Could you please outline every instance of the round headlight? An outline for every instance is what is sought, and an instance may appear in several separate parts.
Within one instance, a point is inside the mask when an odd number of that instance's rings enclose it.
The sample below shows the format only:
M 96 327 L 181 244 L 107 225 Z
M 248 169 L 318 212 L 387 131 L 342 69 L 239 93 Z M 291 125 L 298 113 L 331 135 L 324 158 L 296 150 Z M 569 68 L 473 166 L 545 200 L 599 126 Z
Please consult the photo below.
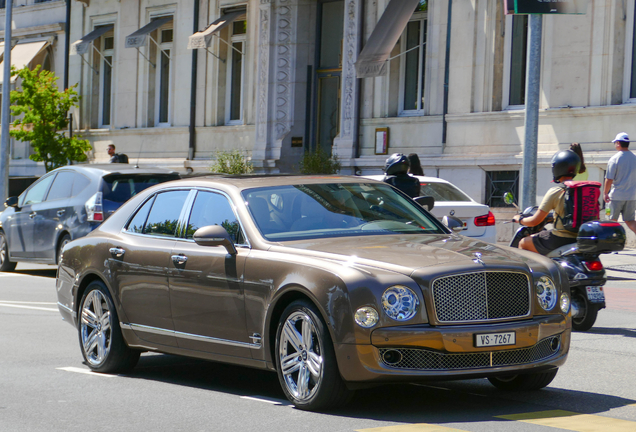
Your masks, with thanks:
M 374 308 L 370 307 L 360 307 L 356 312 L 354 318 L 356 323 L 360 326 L 364 328 L 370 328 L 376 325 L 379 319 L 378 312 Z
M 568 294 L 566 293 L 562 293 L 560 299 L 560 307 L 563 313 L 568 313 L 570 306 L 570 298 Z
M 553 282 L 550 278 L 546 276 L 539 277 L 536 287 L 536 294 L 539 302 L 541 306 L 545 311 L 549 311 L 553 309 L 557 302 L 557 290 Z
M 408 287 L 396 285 L 387 289 L 382 296 L 382 305 L 385 313 L 391 318 L 398 321 L 406 321 L 412 318 L 416 313 L 419 302 L 417 295 L 410 289 Z

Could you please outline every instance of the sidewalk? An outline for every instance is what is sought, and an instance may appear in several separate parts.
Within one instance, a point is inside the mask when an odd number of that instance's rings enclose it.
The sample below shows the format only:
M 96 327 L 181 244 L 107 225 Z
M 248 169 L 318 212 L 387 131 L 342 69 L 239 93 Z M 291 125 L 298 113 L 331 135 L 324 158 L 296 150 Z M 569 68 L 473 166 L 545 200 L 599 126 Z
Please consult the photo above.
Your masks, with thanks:
M 609 280 L 632 280 L 636 281 L 636 249 L 629 249 L 627 248 L 617 253 L 604 254 L 599 257 L 605 268 L 607 276 Z M 503 246 L 507 246 L 508 243 L 498 242 L 498 245 Z

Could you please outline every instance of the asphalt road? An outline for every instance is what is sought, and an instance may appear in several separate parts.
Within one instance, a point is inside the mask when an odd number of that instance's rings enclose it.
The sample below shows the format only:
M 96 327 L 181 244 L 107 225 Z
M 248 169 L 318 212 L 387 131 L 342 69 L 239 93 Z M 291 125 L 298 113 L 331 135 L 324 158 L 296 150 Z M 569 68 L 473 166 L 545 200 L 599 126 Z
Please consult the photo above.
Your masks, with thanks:
M 83 365 L 76 330 L 61 320 L 56 304 L 54 267 L 19 265 L 15 274 L 0 273 L 0 431 L 260 431 L 373 431 L 377 432 L 484 431 L 636 431 L 636 281 L 629 280 L 635 273 L 623 272 L 606 287 L 608 309 L 601 311 L 596 326 L 588 333 L 574 333 L 569 359 L 550 386 L 542 391 L 515 393 L 498 391 L 485 380 L 477 380 L 383 387 L 359 391 L 348 407 L 324 414 L 302 412 L 288 405 L 273 373 L 165 355 L 143 355 L 136 369 L 128 375 L 114 376 L 93 374 Z

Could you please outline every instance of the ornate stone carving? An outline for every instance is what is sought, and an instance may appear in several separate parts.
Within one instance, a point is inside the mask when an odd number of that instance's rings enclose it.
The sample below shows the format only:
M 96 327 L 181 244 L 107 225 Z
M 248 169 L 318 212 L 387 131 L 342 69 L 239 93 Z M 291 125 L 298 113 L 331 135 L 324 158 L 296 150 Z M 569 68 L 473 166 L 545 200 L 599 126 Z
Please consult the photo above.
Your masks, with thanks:
M 343 102 L 342 111 L 342 127 L 341 138 L 353 138 L 353 128 L 354 119 L 355 103 L 354 96 L 356 84 L 355 63 L 358 53 L 358 34 L 357 36 L 359 18 L 357 13 L 358 9 L 357 0 L 348 0 L 346 4 L 345 25 L 344 57 L 342 78 L 343 80 L 342 93 Z
M 256 123 L 257 123 L 256 138 L 257 143 L 267 144 L 268 102 L 269 61 L 269 52 L 270 48 L 269 44 L 270 24 L 270 2 L 266 0 L 261 0 L 259 31 L 259 41 L 257 79 L 258 85 Z M 262 151 L 266 150 L 263 147 Z
M 293 98 L 295 71 L 295 63 L 294 59 L 295 53 L 294 44 L 296 37 L 295 31 L 296 27 L 296 4 L 297 0 L 278 0 L 277 4 L 276 15 L 277 20 L 276 27 L 276 36 L 275 90 L 276 94 L 275 107 L 275 140 L 281 140 L 290 132 L 293 121 L 292 115 L 293 111 Z

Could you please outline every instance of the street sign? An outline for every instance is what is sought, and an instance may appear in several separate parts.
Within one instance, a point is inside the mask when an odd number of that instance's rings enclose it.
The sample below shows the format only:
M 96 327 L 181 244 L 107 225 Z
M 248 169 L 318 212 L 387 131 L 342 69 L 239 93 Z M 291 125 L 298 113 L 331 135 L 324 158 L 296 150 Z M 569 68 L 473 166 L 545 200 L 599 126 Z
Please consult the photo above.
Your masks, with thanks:
M 589 0 L 504 0 L 506 14 L 586 14 Z

